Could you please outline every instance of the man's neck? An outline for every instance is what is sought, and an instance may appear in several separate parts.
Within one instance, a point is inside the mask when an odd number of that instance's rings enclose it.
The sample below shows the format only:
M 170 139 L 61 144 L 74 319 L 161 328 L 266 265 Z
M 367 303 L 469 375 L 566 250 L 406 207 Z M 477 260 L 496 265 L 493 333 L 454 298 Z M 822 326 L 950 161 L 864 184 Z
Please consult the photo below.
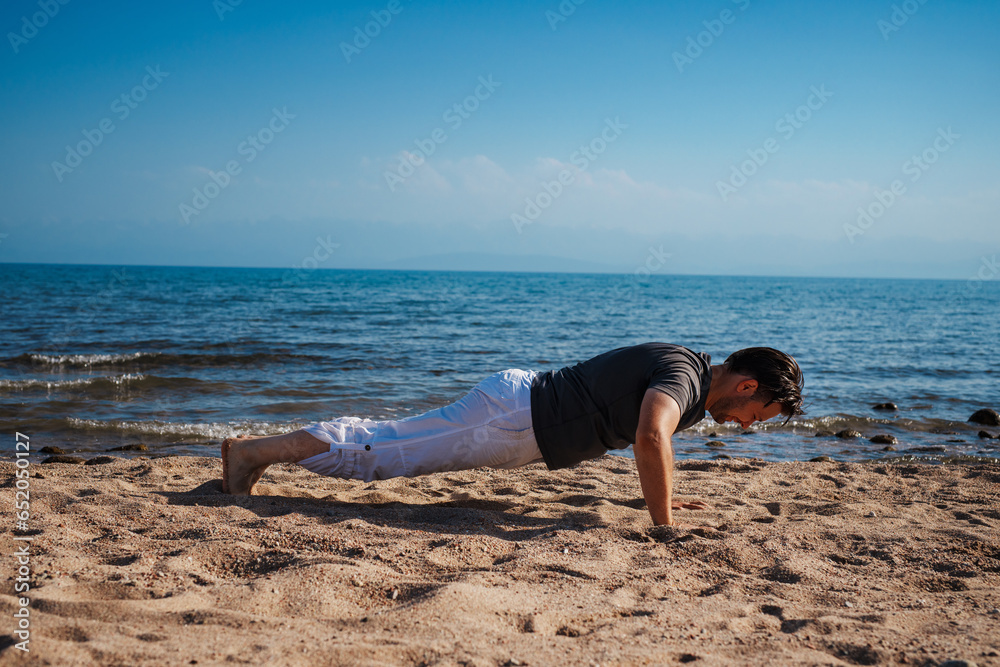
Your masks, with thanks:
M 714 406 L 717 401 L 724 393 L 724 384 L 727 377 L 728 373 L 724 365 L 711 365 L 712 377 L 708 394 L 705 405 L 706 409 L 710 411 Z

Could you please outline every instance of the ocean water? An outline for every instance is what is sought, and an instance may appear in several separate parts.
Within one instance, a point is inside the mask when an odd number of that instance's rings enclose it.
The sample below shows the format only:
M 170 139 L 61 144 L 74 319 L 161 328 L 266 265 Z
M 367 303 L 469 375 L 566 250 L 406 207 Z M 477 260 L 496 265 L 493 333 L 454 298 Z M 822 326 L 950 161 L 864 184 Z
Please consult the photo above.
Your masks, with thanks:
M 146 444 L 150 454 L 218 455 L 218 441 L 230 435 L 281 433 L 321 419 L 352 415 L 383 419 L 413 415 L 455 400 L 490 373 L 508 368 L 543 370 L 569 365 L 613 348 L 653 340 L 673 342 L 710 354 L 716 364 L 738 348 L 767 344 L 795 355 L 804 371 L 807 414 L 784 425 L 771 422 L 749 430 L 706 420 L 674 437 L 678 459 L 752 455 L 769 460 L 918 458 L 930 461 L 1000 457 L 1000 440 L 979 439 L 981 429 L 997 436 L 1000 430 L 965 422 L 978 407 L 1000 408 L 999 282 L 560 274 L 129 267 L 0 264 L 0 426 L 13 442 L 14 431 L 29 435 L 35 451 L 48 444 L 85 457 L 128 444 Z M 896 436 L 900 443 L 889 453 L 865 438 L 844 440 L 815 433 L 845 429 Z M 876 412 L 871 405 L 886 401 L 898 403 L 898 412 Z M 725 442 L 724 448 L 706 448 L 709 439 Z

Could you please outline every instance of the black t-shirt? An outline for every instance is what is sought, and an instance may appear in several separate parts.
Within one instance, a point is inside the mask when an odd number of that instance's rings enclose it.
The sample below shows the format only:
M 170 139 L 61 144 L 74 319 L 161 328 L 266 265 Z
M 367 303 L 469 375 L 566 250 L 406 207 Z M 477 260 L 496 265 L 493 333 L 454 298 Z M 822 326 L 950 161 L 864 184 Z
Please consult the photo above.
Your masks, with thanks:
M 639 345 L 615 349 L 573 366 L 537 374 L 531 388 L 531 411 L 533 428 L 540 450 L 549 469 L 564 468 L 604 454 L 610 449 L 624 449 L 635 441 L 641 404 L 648 388 L 656 389 L 674 398 L 682 413 L 677 430 L 686 429 L 703 419 L 712 375 L 709 355 L 693 352 L 681 346 L 663 343 L 646 343 Z

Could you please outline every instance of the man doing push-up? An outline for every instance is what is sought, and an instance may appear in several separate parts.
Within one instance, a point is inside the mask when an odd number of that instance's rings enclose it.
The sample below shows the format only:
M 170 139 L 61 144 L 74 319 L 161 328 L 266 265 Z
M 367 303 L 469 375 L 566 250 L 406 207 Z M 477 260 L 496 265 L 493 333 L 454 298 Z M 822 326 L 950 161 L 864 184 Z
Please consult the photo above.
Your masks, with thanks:
M 773 348 L 757 347 L 736 351 L 721 365 L 711 365 L 709 355 L 666 343 L 649 343 L 611 350 L 579 364 L 554 371 L 506 370 L 487 377 L 456 403 L 405 419 L 384 421 L 344 417 L 278 436 L 230 438 L 222 442 L 223 491 L 247 496 L 270 464 L 292 461 L 318 474 L 366 481 L 482 467 L 505 469 L 542 461 L 553 471 L 632 445 L 643 495 L 654 524 L 674 524 L 672 509 L 704 507 L 701 503 L 672 503 L 673 434 L 700 422 L 708 411 L 718 424 L 733 421 L 746 428 L 782 414 L 789 418 L 801 413 L 803 376 L 795 359 Z

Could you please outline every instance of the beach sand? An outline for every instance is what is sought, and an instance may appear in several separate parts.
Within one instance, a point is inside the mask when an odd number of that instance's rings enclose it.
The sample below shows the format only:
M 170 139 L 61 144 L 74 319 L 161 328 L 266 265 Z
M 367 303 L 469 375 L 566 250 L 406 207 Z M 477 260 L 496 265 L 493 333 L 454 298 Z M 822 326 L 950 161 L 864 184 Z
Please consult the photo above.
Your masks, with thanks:
M 745 460 L 679 462 L 674 491 L 682 498 L 705 499 L 709 510 L 678 512 L 682 527 L 651 527 L 632 460 L 611 456 L 553 473 L 539 464 L 512 471 L 479 470 L 367 483 L 320 477 L 292 464 L 271 467 L 249 499 L 221 493 L 220 459 L 170 456 L 85 465 L 31 463 L 31 638 L 27 657 L 14 646 L 14 577 L 14 464 L 0 463 L 0 505 L 9 513 L 0 611 L 4 619 L 0 664 L 67 665 L 590 665 L 697 664 L 936 665 L 950 659 L 1000 666 L 1000 465 L 779 463 Z

